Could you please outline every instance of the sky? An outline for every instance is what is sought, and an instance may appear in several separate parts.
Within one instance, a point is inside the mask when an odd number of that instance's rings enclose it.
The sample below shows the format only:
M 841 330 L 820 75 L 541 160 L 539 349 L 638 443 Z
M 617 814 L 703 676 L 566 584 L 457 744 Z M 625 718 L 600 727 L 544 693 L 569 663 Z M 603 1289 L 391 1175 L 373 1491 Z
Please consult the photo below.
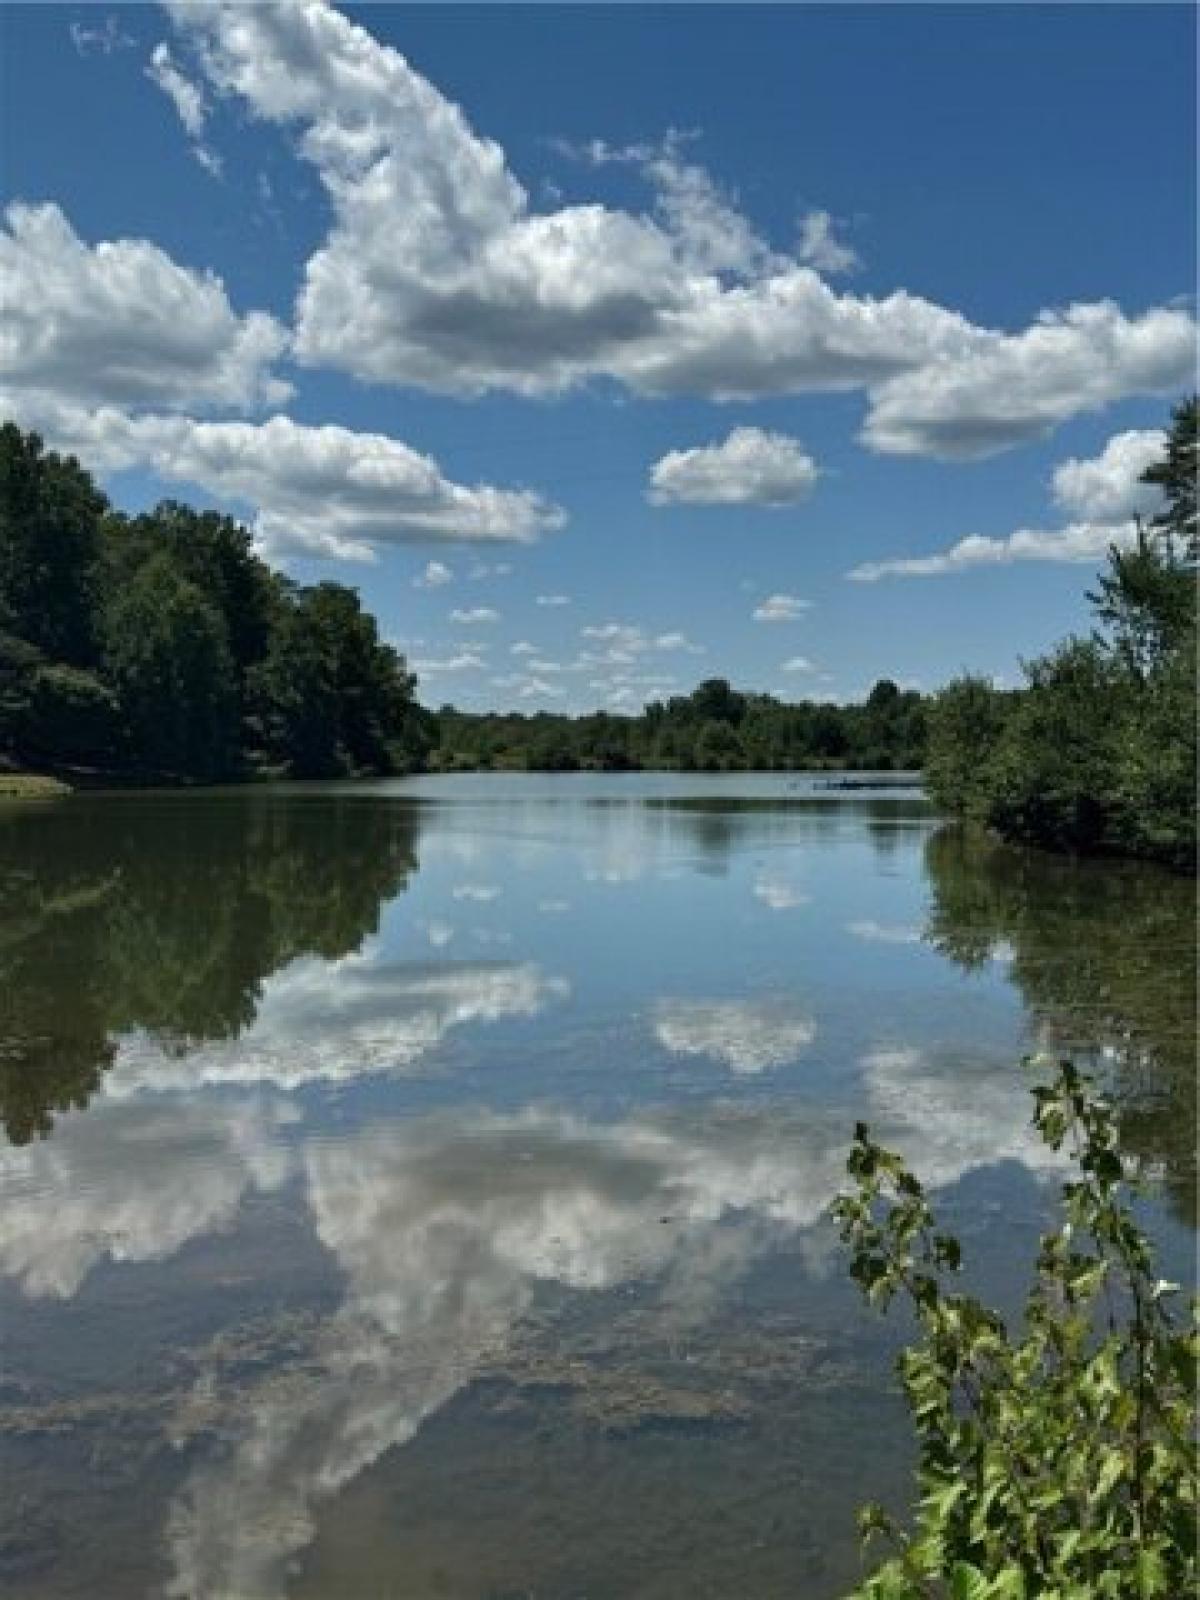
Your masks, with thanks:
M 242 516 L 265 554 L 299 580 L 351 583 L 416 669 L 426 704 L 484 708 L 633 710 L 712 675 L 785 698 L 860 698 L 880 676 L 929 690 L 967 668 L 1016 685 L 1022 662 L 1089 621 L 1085 596 L 1111 542 L 1127 538 L 1172 404 L 1196 382 L 1195 11 L 1189 6 L 334 6 L 314 0 L 231 5 L 184 0 L 162 6 L 8 5 L 0 13 L 4 61 L 0 131 L 0 411 L 81 457 L 118 505 L 136 510 L 167 495 Z

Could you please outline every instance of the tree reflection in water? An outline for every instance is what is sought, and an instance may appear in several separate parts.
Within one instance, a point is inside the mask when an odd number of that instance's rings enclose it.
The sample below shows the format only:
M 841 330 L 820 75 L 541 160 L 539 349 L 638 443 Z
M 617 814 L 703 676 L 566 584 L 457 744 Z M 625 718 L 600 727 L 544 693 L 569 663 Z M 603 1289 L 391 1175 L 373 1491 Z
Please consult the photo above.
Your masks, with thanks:
M 308 799 L 210 795 L 73 798 L 68 803 L 0 810 L 0 1119 L 12 1144 L 22 1144 L 51 1131 L 55 1112 L 86 1105 L 113 1059 L 115 1036 L 140 1028 L 162 1048 L 182 1053 L 202 1042 L 236 1039 L 254 1022 L 265 978 L 303 954 L 334 960 L 356 951 L 378 928 L 381 907 L 404 889 L 417 864 L 418 811 L 404 805 L 314 790 Z
M 1013 847 L 949 827 L 930 836 L 925 859 L 932 895 L 927 938 L 942 953 L 970 972 L 1002 958 L 1030 1011 L 1042 1047 L 1089 1060 L 1109 1080 L 1121 1110 L 1121 1128 L 1126 1150 L 1163 1176 L 1176 1215 L 1195 1224 L 1197 1201 L 1195 1055 L 1196 1022 L 1194 886 L 1190 881 L 1138 863 L 1072 858 Z

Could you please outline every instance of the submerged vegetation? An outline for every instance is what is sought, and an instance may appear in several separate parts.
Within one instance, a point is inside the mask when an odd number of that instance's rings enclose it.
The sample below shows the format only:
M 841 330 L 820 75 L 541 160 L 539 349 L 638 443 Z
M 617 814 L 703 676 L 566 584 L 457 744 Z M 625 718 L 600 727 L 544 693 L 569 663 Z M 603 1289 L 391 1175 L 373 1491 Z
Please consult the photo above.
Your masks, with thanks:
M 989 826 L 1006 838 L 1080 852 L 1108 852 L 1154 859 L 1181 870 L 1193 866 L 1196 854 L 1196 567 L 1199 554 L 1196 493 L 1198 410 L 1195 397 L 1176 408 L 1165 454 L 1143 477 L 1163 491 L 1163 508 L 1139 529 L 1133 548 L 1113 550 L 1096 592 L 1090 595 L 1099 625 L 1090 638 L 1071 638 L 1026 667 L 1028 687 L 1021 693 L 1001 693 L 979 677 L 960 678 L 935 698 L 930 708 L 926 784 L 932 799 L 943 809 Z
M 1063 1188 L 1063 1223 L 1042 1238 L 1022 1328 L 1015 1331 L 979 1300 L 948 1287 L 963 1262 L 958 1240 L 940 1231 L 920 1181 L 860 1124 L 847 1166 L 854 1186 L 835 1206 L 855 1278 L 869 1300 L 885 1308 L 899 1295 L 915 1314 L 920 1336 L 899 1358 L 899 1373 L 917 1434 L 919 1496 L 911 1534 L 875 1505 L 859 1515 L 865 1538 L 890 1537 L 897 1551 L 858 1591 L 859 1600 L 1099 1600 L 1170 1600 L 1196 1591 L 1198 1478 L 1195 1449 L 1198 1325 L 1171 1310 L 1179 1287 L 1157 1277 L 1152 1247 L 1133 1217 L 1115 1116 L 1080 1070 L 1063 1061 L 1052 1080 L 1034 1086 L 1035 1126 L 1050 1148 L 1067 1153 L 1075 1171 Z

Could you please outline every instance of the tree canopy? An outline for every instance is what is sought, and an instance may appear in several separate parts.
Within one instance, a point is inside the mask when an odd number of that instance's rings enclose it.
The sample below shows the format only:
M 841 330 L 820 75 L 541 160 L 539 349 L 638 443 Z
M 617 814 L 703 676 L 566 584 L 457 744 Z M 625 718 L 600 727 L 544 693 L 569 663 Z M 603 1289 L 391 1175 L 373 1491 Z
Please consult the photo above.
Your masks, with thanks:
M 0 759 L 14 765 L 153 782 L 214 781 L 260 772 L 303 777 L 402 770 L 421 763 L 432 737 L 431 719 L 414 702 L 415 679 L 350 588 L 330 581 L 303 588 L 273 569 L 253 550 L 250 535 L 234 518 L 167 500 L 143 515 L 127 516 L 113 509 L 77 461 L 45 450 L 40 438 L 9 423 L 0 428 Z
M 1027 689 L 1004 695 L 979 678 L 961 678 L 936 697 L 930 708 L 926 785 L 941 808 L 995 828 L 1003 837 L 1075 851 L 1103 851 L 1157 859 L 1180 870 L 1193 867 L 1196 855 L 1196 573 L 1198 552 L 1196 492 L 1198 410 L 1194 396 L 1176 407 L 1163 457 L 1144 473 L 1144 481 L 1161 488 L 1161 509 L 1137 530 L 1131 547 L 1113 548 L 1092 600 L 1099 625 L 1089 638 L 1072 638 L 1026 666 Z

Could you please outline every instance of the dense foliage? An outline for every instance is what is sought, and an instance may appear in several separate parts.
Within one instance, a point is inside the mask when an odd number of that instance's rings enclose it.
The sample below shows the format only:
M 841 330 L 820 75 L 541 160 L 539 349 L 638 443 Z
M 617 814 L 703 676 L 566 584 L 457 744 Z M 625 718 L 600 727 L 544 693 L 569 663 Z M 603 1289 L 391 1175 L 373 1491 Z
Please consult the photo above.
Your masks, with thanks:
M 1194 397 L 1176 408 L 1164 458 L 1144 475 L 1163 492 L 1163 508 L 1139 529 L 1132 549 L 1113 549 L 1093 601 L 1099 628 L 1087 639 L 1073 638 L 1027 666 L 1028 688 L 1019 694 L 997 693 L 984 679 L 964 677 L 937 695 L 930 708 L 926 784 L 931 796 L 942 808 L 989 825 L 1006 837 L 1073 851 L 1109 851 L 1160 860 L 1179 869 L 1193 865 L 1196 852 L 1196 573 L 1198 550 L 1196 494 L 1198 409 Z
M 1177 1287 L 1156 1277 L 1152 1248 L 1131 1214 L 1114 1115 L 1075 1066 L 1062 1062 L 1053 1080 L 1035 1086 L 1035 1126 L 1053 1150 L 1068 1149 L 1075 1173 L 1063 1187 L 1064 1222 L 1042 1239 L 1022 1327 L 1012 1332 L 996 1312 L 948 1285 L 962 1264 L 959 1242 L 938 1230 L 924 1190 L 899 1157 L 875 1144 L 860 1124 L 848 1165 L 854 1187 L 835 1208 L 852 1253 L 851 1272 L 870 1300 L 886 1307 L 897 1294 L 910 1302 L 920 1336 L 901 1356 L 898 1369 L 917 1433 L 919 1496 L 911 1534 L 873 1505 L 859 1518 L 866 1537 L 890 1536 L 897 1551 L 858 1591 L 859 1600 L 1098 1600 L 1169 1600 L 1196 1592 L 1198 1476 L 1194 1449 L 1197 1323 L 1171 1314 Z
M 447 768 L 524 768 L 540 770 L 790 770 L 822 767 L 867 770 L 915 770 L 923 764 L 925 745 L 925 699 L 915 691 L 903 691 L 891 680 L 879 680 L 864 704 L 840 706 L 818 702 L 784 703 L 766 694 L 739 693 L 723 678 L 703 681 L 690 695 L 652 702 L 637 716 L 601 712 L 577 717 L 551 714 L 468 714 L 447 705 L 438 714 L 437 763 Z
M 132 518 L 114 510 L 75 460 L 44 451 L 40 439 L 7 423 L 0 428 L 0 764 L 162 781 L 211 781 L 259 770 L 300 776 L 389 771 L 419 763 L 432 737 L 429 717 L 414 704 L 414 680 L 351 589 L 328 581 L 307 589 L 291 583 L 254 553 L 248 532 L 231 518 L 169 502 Z

